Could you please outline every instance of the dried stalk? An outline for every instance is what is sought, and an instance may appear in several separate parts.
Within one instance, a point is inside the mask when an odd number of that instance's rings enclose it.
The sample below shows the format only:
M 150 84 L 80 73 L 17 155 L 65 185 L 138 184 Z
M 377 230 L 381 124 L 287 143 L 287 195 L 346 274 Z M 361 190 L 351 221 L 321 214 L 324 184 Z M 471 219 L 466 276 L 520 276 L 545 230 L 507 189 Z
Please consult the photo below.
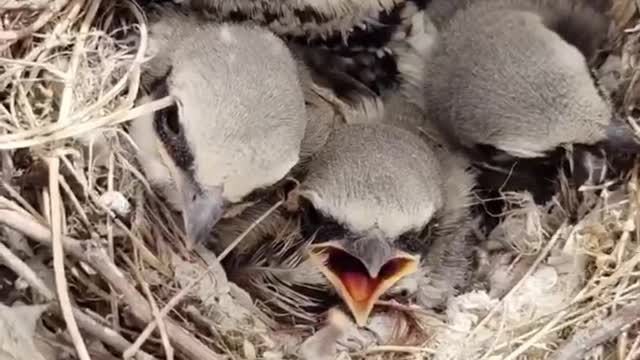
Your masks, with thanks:
M 580 359 L 584 358 L 589 350 L 619 335 L 634 323 L 640 322 L 640 303 L 637 303 L 626 306 L 600 323 L 590 328 L 582 330 L 573 335 L 571 339 L 566 343 L 552 355 L 551 360 L 565 360 Z
M 186 286 L 167 303 L 160 312 L 160 317 L 164 317 L 201 281 L 205 278 L 214 267 L 220 267 L 219 262 L 223 260 L 254 228 L 268 217 L 274 211 L 284 203 L 284 200 L 280 200 L 269 209 L 254 222 L 229 245 L 217 258 L 218 263 L 214 263 L 202 272 L 199 276 Z M 155 321 L 149 323 L 144 330 L 136 340 L 131 350 L 133 351 L 136 346 L 141 346 L 151 334 L 157 325 L 159 324 Z
M 57 294 L 62 314 L 77 352 L 81 360 L 91 360 L 90 356 L 73 314 L 71 302 L 68 291 L 68 286 L 65 273 L 64 256 L 64 252 L 62 242 L 62 225 L 61 202 L 59 180 L 59 159 L 56 157 L 49 160 L 49 183 L 51 219 L 51 225 L 53 256 L 53 264 L 56 282 Z
M 0 257 L 7 266 L 24 280 L 38 293 L 45 298 L 46 301 L 56 301 L 55 293 L 50 289 L 47 286 L 30 267 L 8 249 L 4 244 L 0 242 Z M 90 316 L 78 309 L 74 308 L 73 313 L 81 328 L 94 337 L 117 350 L 122 352 L 131 345 L 127 340 L 114 331 L 101 325 Z M 137 360 L 158 360 L 144 351 L 140 351 L 134 355 Z M 56 307 L 52 311 L 61 313 L 60 308 Z
M 130 315 L 140 323 L 147 324 L 153 321 L 153 314 L 146 300 L 124 276 L 121 271 L 109 258 L 103 247 L 94 241 L 89 240 L 81 242 L 69 237 L 63 237 L 62 244 L 66 252 L 75 258 L 85 263 L 94 269 L 120 293 Z M 17 206 L 0 195 L 0 222 L 40 243 L 52 246 L 51 233 L 46 227 L 36 222 L 30 215 L 16 209 Z M 166 319 L 167 332 L 175 347 L 186 356 L 192 359 L 205 360 L 213 360 L 224 359 L 224 357 L 214 352 L 203 344 L 192 335 L 170 319 Z

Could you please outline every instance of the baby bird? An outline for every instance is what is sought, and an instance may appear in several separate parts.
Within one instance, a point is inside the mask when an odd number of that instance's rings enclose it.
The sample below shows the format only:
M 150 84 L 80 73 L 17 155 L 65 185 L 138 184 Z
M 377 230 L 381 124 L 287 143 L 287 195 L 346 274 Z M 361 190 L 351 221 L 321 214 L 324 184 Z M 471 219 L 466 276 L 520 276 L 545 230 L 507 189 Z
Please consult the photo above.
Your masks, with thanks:
M 458 1 L 459 9 L 437 9 L 437 0 L 432 5 L 438 10 L 439 36 L 434 52 L 426 58 L 423 95 L 426 111 L 452 143 L 468 150 L 470 155 L 487 155 L 495 158 L 531 158 L 542 157 L 567 144 L 593 145 L 603 143 L 638 148 L 629 132 L 624 126 L 613 121 L 614 113 L 607 97 L 600 89 L 590 71 L 587 60 L 593 56 L 600 42 L 607 33 L 608 21 L 604 15 L 577 1 L 527 0 L 492 0 Z
M 357 81 L 341 73 L 339 67 L 323 67 L 331 62 L 315 58 L 303 47 L 284 43 L 266 30 L 254 26 L 209 23 L 169 11 L 150 26 L 150 39 L 155 53 L 144 72 L 151 99 L 170 95 L 177 104 L 146 119 L 136 119 L 131 126 L 132 136 L 140 148 L 139 159 L 150 181 L 160 187 L 177 209 L 182 211 L 188 236 L 193 241 L 205 241 L 214 233 L 227 241 L 271 205 L 273 190 L 290 174 L 302 180 L 298 193 L 301 199 L 303 235 L 319 243 L 311 248 L 310 258 L 343 298 L 359 324 L 365 323 L 376 300 L 384 293 L 410 274 L 418 275 L 422 295 L 417 295 L 422 303 L 440 304 L 464 282 L 469 250 L 468 210 L 473 179 L 466 162 L 432 147 L 417 135 L 401 128 L 376 122 L 376 97 Z M 279 209 L 270 224 L 262 224 L 251 233 L 252 241 L 243 241 L 243 246 L 274 237 L 274 233 L 292 225 L 285 214 Z M 259 198 L 236 218 L 222 218 L 232 205 L 255 197 Z
M 342 125 L 330 135 L 325 147 L 314 156 L 308 165 L 308 173 L 296 193 L 304 213 L 303 230 L 317 242 L 311 247 L 310 256 L 337 291 L 351 311 L 358 325 L 365 325 L 375 303 L 380 296 L 410 274 L 426 277 L 428 281 L 419 280 L 433 305 L 442 303 L 464 281 L 460 275 L 468 265 L 464 253 L 470 250 L 468 232 L 468 212 L 473 178 L 464 161 L 441 162 L 442 158 L 420 137 L 402 128 L 380 123 Z M 428 273 L 418 270 L 428 267 Z
M 202 241 L 209 237 L 211 228 L 219 221 L 228 205 L 237 203 L 256 191 L 267 188 L 283 180 L 295 166 L 323 145 L 337 115 L 334 107 L 327 99 L 348 107 L 349 100 L 341 101 L 319 83 L 337 80 L 346 99 L 354 92 L 369 91 L 358 83 L 334 73 L 315 81 L 313 72 L 292 49 L 269 31 L 253 26 L 209 23 L 180 13 L 171 8 L 160 8 L 150 27 L 150 46 L 155 54 L 145 68 L 143 81 L 150 93 L 146 100 L 170 95 L 176 103 L 171 107 L 133 122 L 131 132 L 140 149 L 140 162 L 151 183 L 160 188 L 183 215 L 187 237 L 192 241 Z

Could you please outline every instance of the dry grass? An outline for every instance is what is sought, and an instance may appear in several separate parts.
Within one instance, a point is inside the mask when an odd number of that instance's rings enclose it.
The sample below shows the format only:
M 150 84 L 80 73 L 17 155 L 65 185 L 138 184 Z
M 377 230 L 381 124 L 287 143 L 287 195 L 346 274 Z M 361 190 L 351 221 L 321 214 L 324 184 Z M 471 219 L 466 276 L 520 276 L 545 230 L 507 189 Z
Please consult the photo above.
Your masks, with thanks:
M 169 98 L 139 106 L 135 105 L 147 41 L 143 12 L 130 1 L 64 0 L 49 1 L 1 2 L 6 8 L 0 11 L 0 235 L 0 260 L 30 286 L 18 296 L 28 303 L 56 302 L 43 322 L 50 328 L 67 330 L 53 342 L 82 359 L 117 358 L 158 359 L 281 358 L 296 349 L 307 329 L 272 332 L 274 321 L 246 298 L 246 294 L 229 283 L 218 261 L 229 251 L 216 258 L 198 257 L 184 248 L 178 218 L 155 196 L 132 157 L 133 146 L 122 126 L 129 120 L 170 105 Z M 625 170 L 621 180 L 581 190 L 581 196 L 567 187 L 547 207 L 534 206 L 526 196 L 510 194 L 515 209 L 503 215 L 520 230 L 508 234 L 511 257 L 502 268 L 488 270 L 490 283 L 505 290 L 500 301 L 482 297 L 481 292 L 460 296 L 443 319 L 406 304 L 384 303 L 394 331 L 390 343 L 341 354 L 342 358 L 397 359 L 446 358 L 453 348 L 464 351 L 458 358 L 499 359 L 580 358 L 629 360 L 640 358 L 640 329 L 633 323 L 640 319 L 640 216 L 639 168 Z M 620 34 L 611 43 L 623 56 L 619 71 L 624 81 L 617 96 L 622 110 L 632 115 L 637 103 L 640 73 L 638 65 L 640 30 L 632 29 L 638 21 L 637 1 L 616 1 L 614 13 Z M 559 302 L 545 313 L 526 310 L 537 284 L 549 268 L 555 279 L 547 295 L 562 292 L 553 286 L 564 285 L 565 299 L 537 298 L 532 303 Z M 489 255 L 491 264 L 500 263 L 502 255 Z M 112 352 L 96 347 L 96 339 Z

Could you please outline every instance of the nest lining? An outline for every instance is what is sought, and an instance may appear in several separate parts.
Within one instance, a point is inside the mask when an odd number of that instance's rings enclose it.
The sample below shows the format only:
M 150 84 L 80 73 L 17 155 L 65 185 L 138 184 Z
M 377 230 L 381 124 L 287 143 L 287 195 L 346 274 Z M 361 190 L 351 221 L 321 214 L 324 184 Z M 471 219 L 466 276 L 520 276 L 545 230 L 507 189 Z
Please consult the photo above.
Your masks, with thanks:
M 184 248 L 178 219 L 155 194 L 134 161 L 134 145 L 124 129 L 127 121 L 171 105 L 167 97 L 137 107 L 141 66 L 148 43 L 144 13 L 131 1 L 61 0 L 51 2 L 8 2 L 0 14 L 0 165 L 0 268 L 19 275 L 1 300 L 9 306 L 49 304 L 43 316 L 41 307 L 29 307 L 40 319 L 36 332 L 38 354 L 71 353 L 81 359 L 120 358 L 125 354 L 141 359 L 289 358 L 301 348 L 308 358 L 323 358 L 309 348 L 332 349 L 337 340 L 357 341 L 361 347 L 343 346 L 333 350 L 342 358 L 390 359 L 419 358 L 468 358 L 501 359 L 540 358 L 569 359 L 577 356 L 607 359 L 632 359 L 640 356 L 640 337 L 633 323 L 640 315 L 640 275 L 638 167 L 627 168 L 619 179 L 579 191 L 565 187 L 547 206 L 538 206 L 524 194 L 504 194 L 514 209 L 502 215 L 502 223 L 489 237 L 490 242 L 506 244 L 509 251 L 482 254 L 479 272 L 492 286 L 492 294 L 480 289 L 452 298 L 444 315 L 437 315 L 412 306 L 383 301 L 384 311 L 373 317 L 370 332 L 358 331 L 341 319 L 316 333 L 308 323 L 282 330 L 265 305 L 251 299 L 245 291 L 229 281 L 219 263 L 228 251 L 217 257 L 205 252 L 193 253 Z M 638 29 L 617 35 L 612 45 L 621 52 L 619 104 L 623 110 L 635 107 L 637 81 Z M 620 30 L 634 27 L 638 10 L 634 1 L 617 1 L 612 12 Z M 313 316 L 289 302 L 289 311 L 312 320 Z M 291 297 L 269 287 L 276 301 Z M 285 246 L 300 246 L 300 242 L 284 240 Z

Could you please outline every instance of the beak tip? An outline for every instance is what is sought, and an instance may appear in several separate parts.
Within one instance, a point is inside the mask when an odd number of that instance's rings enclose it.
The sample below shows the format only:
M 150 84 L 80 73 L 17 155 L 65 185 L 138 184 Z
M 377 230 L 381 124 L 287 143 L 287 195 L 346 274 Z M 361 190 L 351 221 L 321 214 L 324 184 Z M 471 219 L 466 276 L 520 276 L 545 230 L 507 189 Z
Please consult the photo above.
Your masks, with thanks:
M 212 203 L 210 204 L 195 206 L 184 213 L 185 229 L 185 234 L 187 238 L 188 246 L 194 247 L 196 244 L 205 243 L 211 238 L 211 230 L 219 221 L 222 217 L 223 213 L 223 206 L 218 203 Z
M 189 250 L 193 249 L 197 244 L 201 244 L 207 242 L 209 238 L 209 230 L 216 224 L 212 222 L 211 226 L 204 226 L 197 228 L 191 226 L 187 226 L 186 235 L 186 245 Z
M 360 314 L 353 314 L 355 319 L 355 322 L 358 327 L 363 327 L 367 325 L 369 317 L 369 314 L 365 314 L 364 313 Z

